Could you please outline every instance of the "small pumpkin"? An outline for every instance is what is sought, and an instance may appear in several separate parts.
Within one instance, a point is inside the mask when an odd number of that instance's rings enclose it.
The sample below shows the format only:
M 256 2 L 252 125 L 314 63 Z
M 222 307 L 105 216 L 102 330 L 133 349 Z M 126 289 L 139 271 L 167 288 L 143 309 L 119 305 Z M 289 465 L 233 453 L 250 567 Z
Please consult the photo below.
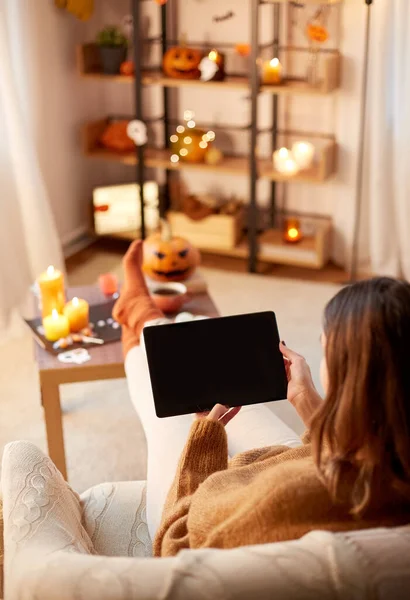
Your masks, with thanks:
M 165 54 L 163 58 L 163 72 L 169 77 L 179 79 L 199 79 L 201 74 L 199 66 L 203 56 L 201 51 L 181 45 L 170 48 Z
M 123 75 L 129 76 L 134 75 L 135 71 L 135 67 L 134 62 L 135 61 L 129 60 L 122 62 L 120 66 L 120 73 Z
M 171 136 L 171 146 L 172 150 L 179 158 L 182 162 L 197 163 L 204 162 L 205 158 L 211 147 L 211 140 L 208 133 L 199 128 L 189 128 L 181 126 L 173 136 Z
M 180 237 L 173 237 L 170 226 L 166 221 L 161 220 L 161 231 L 150 236 L 144 241 L 144 251 L 143 270 L 146 275 L 152 279 L 158 281 L 183 281 L 191 276 L 200 262 L 200 256 L 199 251 L 195 248 L 186 240 Z
M 129 121 L 123 120 L 119 120 L 108 124 L 99 139 L 99 143 L 103 146 L 111 150 L 118 152 L 129 152 L 135 150 L 135 144 L 133 140 L 128 137 L 127 130 Z
M 327 41 L 329 37 L 329 33 L 325 27 L 317 23 L 312 23 L 308 24 L 306 31 L 307 36 L 310 40 L 314 42 L 323 43 Z

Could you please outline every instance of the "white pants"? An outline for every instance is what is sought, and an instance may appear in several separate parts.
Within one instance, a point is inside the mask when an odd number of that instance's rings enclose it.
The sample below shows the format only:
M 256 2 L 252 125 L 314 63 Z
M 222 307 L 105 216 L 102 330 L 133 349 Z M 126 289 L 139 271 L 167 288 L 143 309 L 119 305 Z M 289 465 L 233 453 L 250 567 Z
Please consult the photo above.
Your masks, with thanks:
M 125 362 L 125 368 L 131 399 L 143 426 L 147 442 L 148 453 L 147 476 L 147 518 L 150 535 L 152 540 L 160 523 L 166 497 L 175 475 L 178 462 L 186 442 L 193 419 L 192 415 L 186 415 L 161 419 L 156 416 L 145 350 L 143 344 L 129 350 Z M 252 449 L 275 445 L 286 445 L 290 447 L 298 447 L 301 443 L 300 437 L 285 424 L 264 405 L 244 406 L 239 413 L 227 426 L 229 456 Z M 149 324 L 156 325 L 165 321 L 156 321 Z

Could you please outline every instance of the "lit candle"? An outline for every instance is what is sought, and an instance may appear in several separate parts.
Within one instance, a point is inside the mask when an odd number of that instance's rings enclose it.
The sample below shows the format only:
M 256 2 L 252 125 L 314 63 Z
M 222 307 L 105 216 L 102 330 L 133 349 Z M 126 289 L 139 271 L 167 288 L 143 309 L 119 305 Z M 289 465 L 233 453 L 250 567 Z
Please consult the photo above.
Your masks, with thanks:
M 284 241 L 288 243 L 297 243 L 303 239 L 303 235 L 301 231 L 300 224 L 300 220 L 293 218 L 289 218 L 285 220 L 284 237 Z
M 315 153 L 315 149 L 314 145 L 308 142 L 302 141 L 298 141 L 293 144 L 292 149 L 292 153 L 293 157 L 300 169 L 308 169 L 312 165 L 314 158 Z
M 263 63 L 262 74 L 262 84 L 280 84 L 282 81 L 282 66 L 278 58 L 274 58 L 271 60 Z
M 71 301 L 66 304 L 64 308 L 64 314 L 68 319 L 71 332 L 76 332 L 80 331 L 88 326 L 89 320 L 89 304 L 85 300 L 74 297 Z
M 283 147 L 278 150 L 276 150 L 273 154 L 273 161 L 275 169 L 279 171 L 284 167 L 286 160 L 290 159 L 291 158 L 291 154 L 289 150 L 285 147 Z
M 67 317 L 64 315 L 59 314 L 57 310 L 53 309 L 51 314 L 43 318 L 43 322 L 44 334 L 47 340 L 51 342 L 54 342 L 69 335 L 70 331 L 69 321 Z
M 64 280 L 62 272 L 54 268 L 54 266 L 50 265 L 45 272 L 40 275 L 37 281 L 39 286 L 42 311 L 42 316 L 45 317 L 51 314 L 54 308 L 59 314 L 63 311 L 65 300 Z

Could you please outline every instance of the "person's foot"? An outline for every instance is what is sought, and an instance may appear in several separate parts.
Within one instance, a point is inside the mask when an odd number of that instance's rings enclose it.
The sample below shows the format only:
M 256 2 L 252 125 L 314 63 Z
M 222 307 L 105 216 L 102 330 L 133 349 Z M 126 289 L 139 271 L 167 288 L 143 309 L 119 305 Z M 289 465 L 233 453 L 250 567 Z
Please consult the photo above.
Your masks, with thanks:
M 156 319 L 164 317 L 163 313 L 156 307 L 150 296 L 142 271 L 143 249 L 143 243 L 139 240 L 133 242 L 129 248 L 123 259 L 124 277 L 124 284 L 119 297 L 113 309 L 113 318 L 123 326 L 123 334 L 122 338 L 124 355 L 134 346 L 139 344 L 141 332 L 146 322 Z

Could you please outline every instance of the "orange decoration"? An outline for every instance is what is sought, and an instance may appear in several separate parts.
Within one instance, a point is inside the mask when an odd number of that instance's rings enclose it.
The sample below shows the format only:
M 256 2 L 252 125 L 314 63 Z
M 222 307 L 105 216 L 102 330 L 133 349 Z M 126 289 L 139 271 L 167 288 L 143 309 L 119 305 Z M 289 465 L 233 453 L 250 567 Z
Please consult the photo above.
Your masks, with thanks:
M 127 132 L 128 121 L 124 120 L 116 121 L 108 124 L 100 138 L 100 143 L 105 147 L 112 150 L 120 152 L 130 152 L 135 150 L 135 142 L 128 137 Z
M 156 3 L 161 6 L 166 4 L 167 2 L 167 0 L 155 0 Z
M 289 218 L 285 220 L 285 225 L 283 234 L 283 238 L 285 242 L 290 243 L 297 243 L 303 239 L 303 235 L 301 230 L 300 221 L 295 218 Z
M 169 224 L 162 219 L 162 231 L 152 235 L 147 238 L 144 243 L 144 252 L 143 271 L 152 279 L 159 281 L 183 281 L 192 275 L 200 261 L 200 255 L 197 249 L 192 246 L 188 241 L 180 237 L 173 237 Z
M 235 46 L 235 50 L 237 54 L 243 57 L 246 57 L 250 55 L 251 51 L 251 44 L 240 43 Z
M 166 52 L 163 58 L 163 72 L 169 77 L 179 79 L 199 79 L 201 74 L 199 68 L 199 66 L 203 56 L 201 51 L 187 47 L 181 45 L 181 46 L 172 47 Z
M 120 72 L 122 75 L 126 75 L 130 76 L 134 74 L 135 72 L 135 66 L 133 61 L 129 60 L 130 61 L 124 61 L 120 66 Z
M 329 37 L 329 34 L 326 28 L 319 24 L 311 23 L 306 27 L 306 35 L 311 41 L 319 43 L 323 43 L 327 41 Z

